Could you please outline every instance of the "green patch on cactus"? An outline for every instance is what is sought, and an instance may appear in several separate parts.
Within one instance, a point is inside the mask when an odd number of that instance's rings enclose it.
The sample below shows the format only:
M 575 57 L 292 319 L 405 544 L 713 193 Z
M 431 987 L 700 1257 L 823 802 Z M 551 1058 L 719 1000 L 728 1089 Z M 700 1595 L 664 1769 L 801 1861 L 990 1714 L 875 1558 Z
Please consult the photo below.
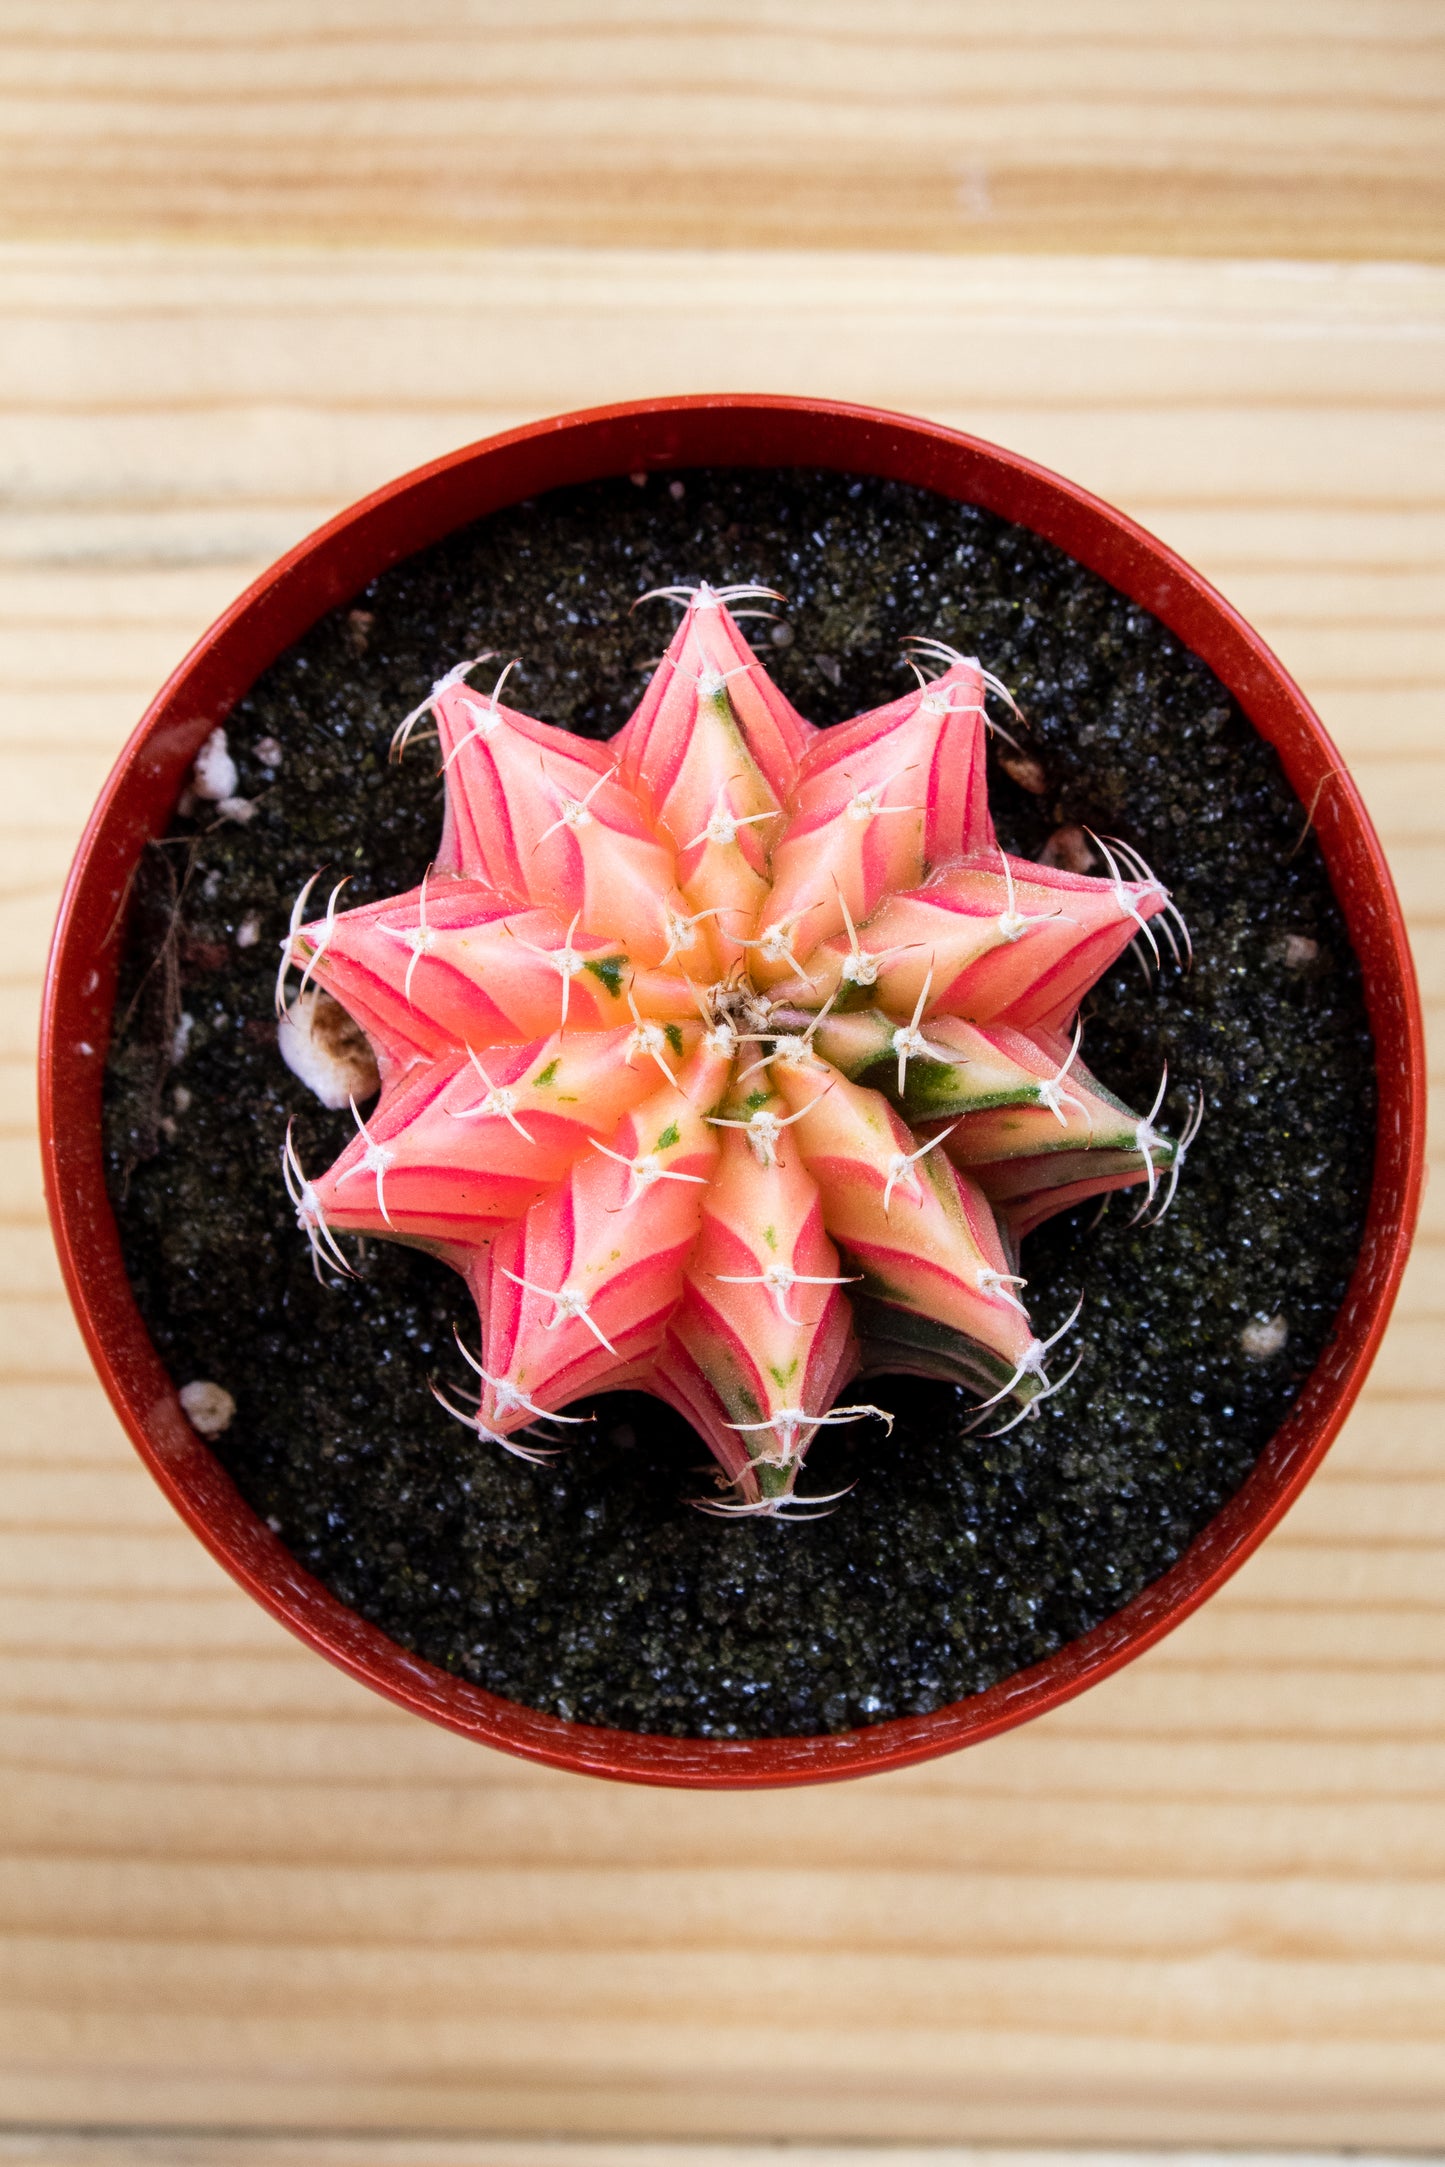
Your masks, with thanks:
M 881 1289 L 870 1281 L 866 1293 L 854 1299 L 855 1319 L 864 1353 L 864 1374 L 905 1372 L 954 1384 L 985 1397 L 1008 1390 L 1013 1382 L 1011 1370 L 988 1347 L 957 1330 L 888 1300 Z M 1014 1388 L 1035 1394 L 1039 1387 L 1027 1378 Z
M 867 1070 L 858 1080 L 884 1092 L 911 1120 L 925 1121 L 1037 1102 L 1037 1086 L 1022 1082 L 1016 1085 L 998 1084 L 989 1089 L 959 1064 L 935 1062 L 925 1059 L 909 1060 L 905 1090 L 900 1096 L 896 1084 L 896 1065 L 884 1060 Z
M 783 1467 L 767 1464 L 759 1460 L 755 1464 L 755 1475 L 761 1495 L 765 1498 L 785 1496 L 791 1485 L 790 1472 Z
M 618 954 L 601 958 L 588 958 L 585 963 L 585 968 L 603 983 L 609 993 L 615 998 L 620 996 L 623 974 L 628 962 L 625 955 Z

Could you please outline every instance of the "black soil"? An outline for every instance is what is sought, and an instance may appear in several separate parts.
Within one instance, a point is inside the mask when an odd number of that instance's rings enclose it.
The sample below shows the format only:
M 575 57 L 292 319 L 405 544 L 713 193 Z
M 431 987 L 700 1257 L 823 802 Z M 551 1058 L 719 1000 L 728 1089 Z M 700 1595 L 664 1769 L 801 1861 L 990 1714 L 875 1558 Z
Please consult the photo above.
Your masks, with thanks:
M 107 1102 L 113 1193 L 140 1307 L 175 1378 L 224 1384 L 239 1412 L 215 1447 L 245 1495 L 313 1574 L 406 1647 L 496 1692 L 567 1718 L 675 1735 L 758 1736 L 838 1729 L 937 1708 L 1038 1660 L 1109 1615 L 1165 1570 L 1240 1485 L 1326 1343 L 1360 1237 L 1374 1135 L 1373 1060 L 1357 967 L 1304 815 L 1277 766 L 1210 672 L 1149 616 L 1050 546 L 994 517 L 903 486 L 809 473 L 696 472 L 566 491 L 487 520 L 397 568 L 325 620 L 269 671 L 228 720 L 251 823 L 181 819 L 148 857 L 130 927 Z M 468 1322 L 465 1290 L 442 1265 L 396 1245 L 368 1245 L 356 1281 L 317 1283 L 279 1179 L 280 1140 L 292 1116 L 305 1165 L 323 1168 L 352 1131 L 293 1080 L 275 1053 L 271 981 L 293 894 L 317 867 L 351 872 L 353 904 L 417 883 L 438 838 L 442 791 L 426 749 L 388 766 L 392 727 L 451 660 L 489 647 L 524 656 L 511 696 L 535 714 L 598 739 L 623 723 L 677 618 L 667 603 L 628 608 L 645 588 L 694 579 L 766 581 L 789 596 L 783 625 L 754 627 L 771 670 L 805 714 L 826 725 L 900 693 L 902 636 L 926 631 L 984 658 L 1025 707 L 1042 796 L 995 772 L 992 803 L 1007 847 L 1032 857 L 1061 822 L 1125 835 L 1171 887 L 1193 928 L 1198 965 L 1147 987 L 1130 956 L 1093 994 L 1085 1051 L 1093 1069 L 1142 1111 L 1170 1061 L 1165 1120 L 1177 1131 L 1194 1085 L 1208 1108 L 1172 1214 L 1154 1231 L 1128 1227 L 1134 1199 L 1056 1219 L 1024 1248 L 1035 1328 L 1049 1332 L 1085 1290 L 1078 1377 L 1034 1419 L 996 1441 L 968 1432 L 969 1408 L 953 1389 L 898 1379 L 869 1384 L 898 1423 L 821 1434 L 803 1488 L 855 1487 L 834 1515 L 809 1524 L 723 1523 L 694 1511 L 706 1456 L 685 1424 L 640 1394 L 606 1399 L 555 1468 L 533 1469 L 477 1440 L 435 1406 L 427 1380 L 464 1381 L 450 1328 Z M 1278 1318 L 1286 1337 L 1268 1354 L 1247 1328 Z

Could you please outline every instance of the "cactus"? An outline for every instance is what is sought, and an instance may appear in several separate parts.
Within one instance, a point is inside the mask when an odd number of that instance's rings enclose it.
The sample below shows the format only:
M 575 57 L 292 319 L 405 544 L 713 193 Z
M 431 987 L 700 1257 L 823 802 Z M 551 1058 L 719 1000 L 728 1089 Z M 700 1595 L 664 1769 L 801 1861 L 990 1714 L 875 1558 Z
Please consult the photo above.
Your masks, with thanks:
M 435 1252 L 466 1278 L 481 1324 L 469 1403 L 442 1402 L 478 1434 L 528 1458 L 547 1457 L 565 1408 L 602 1389 L 644 1388 L 682 1412 L 716 1456 L 722 1514 L 770 1514 L 828 1502 L 795 1489 L 817 1428 L 881 1411 L 839 1400 L 856 1377 L 899 1371 L 957 1381 L 1013 1422 L 1057 1390 L 1023 1300 L 1019 1242 L 1044 1217 L 1096 1193 L 1143 1183 L 1145 1212 L 1167 1209 L 1185 1149 L 1121 1104 L 1079 1059 L 1079 1000 L 1132 941 L 1176 940 L 1167 892 L 1125 847 L 1099 843 L 1109 879 L 1009 858 L 995 840 L 986 794 L 987 673 L 939 642 L 917 643 L 914 689 L 841 727 L 814 729 L 771 682 L 728 608 L 767 589 L 662 589 L 685 614 L 633 717 L 606 746 L 576 738 L 502 702 L 509 665 L 484 697 L 469 682 L 487 655 L 451 669 L 396 732 L 396 756 L 423 727 L 439 739 L 446 808 L 437 859 L 411 894 L 310 917 L 307 884 L 282 950 L 278 1006 L 295 971 L 342 1002 L 375 1049 L 381 1096 L 333 1167 L 310 1182 L 287 1138 L 286 1180 L 319 1269 L 337 1267 L 343 1233 L 389 1236 Z

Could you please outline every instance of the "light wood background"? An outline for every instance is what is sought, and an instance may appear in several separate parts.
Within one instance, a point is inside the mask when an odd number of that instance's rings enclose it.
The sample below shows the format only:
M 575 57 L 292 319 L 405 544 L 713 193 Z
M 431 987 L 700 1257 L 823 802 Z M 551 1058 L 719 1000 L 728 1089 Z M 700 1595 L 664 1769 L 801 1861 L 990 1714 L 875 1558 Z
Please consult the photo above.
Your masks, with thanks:
M 1412 917 L 1438 1064 L 1445 1045 L 1445 271 L 1421 262 L 1443 230 L 1436 7 L 1332 0 L 1168 13 L 1106 0 L 1071 6 L 582 6 L 474 7 L 7 0 L 0 33 L 0 694 L 0 1923 L 0 2159 L 104 2167 L 263 2159 L 275 2167 L 622 2167 L 651 2156 L 602 2138 L 1445 2147 L 1445 1206 L 1437 1189 L 1401 1307 L 1361 1409 L 1304 1502 L 1219 1600 L 1133 1669 L 1028 1730 L 920 1772 L 756 1801 L 646 1793 L 533 1771 L 408 1720 L 327 1669 L 246 1602 L 174 1521 L 120 1439 L 69 1322 L 41 1218 L 30 1073 L 39 969 L 67 856 L 105 769 L 159 678 L 252 573 L 336 506 L 413 462 L 526 415 L 609 397 L 722 387 L 834 393 L 934 413 L 1034 454 L 1126 506 L 1199 563 L 1262 628 L 1320 706 L 1374 807 Z M 738 2148 L 689 2151 L 702 2167 L 740 2167 Z
M 0 96 L 0 230 L 25 237 L 88 234 L 377 242 L 452 240 L 690 246 L 1137 250 L 1306 257 L 1445 256 L 1445 16 L 1428 0 L 934 0 L 405 0 L 6 0 Z

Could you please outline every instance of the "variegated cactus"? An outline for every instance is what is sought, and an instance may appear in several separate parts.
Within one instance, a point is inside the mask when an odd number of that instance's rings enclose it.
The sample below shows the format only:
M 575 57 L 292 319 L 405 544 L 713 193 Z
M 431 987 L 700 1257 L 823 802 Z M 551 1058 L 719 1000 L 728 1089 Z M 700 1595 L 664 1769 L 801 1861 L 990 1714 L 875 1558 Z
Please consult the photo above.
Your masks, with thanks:
M 480 1434 L 528 1457 L 548 1452 L 535 1426 L 597 1391 L 630 1385 L 657 1394 L 692 1422 L 720 1463 L 723 1513 L 774 1513 L 794 1505 L 803 1456 L 819 1425 L 878 1411 L 837 1404 L 853 1378 L 898 1371 L 950 1379 L 1022 1417 L 1053 1389 L 1021 1294 L 1020 1239 L 1046 1215 L 1103 1191 L 1140 1182 L 1162 1209 L 1184 1152 L 1090 1077 L 1079 1057 L 1079 1001 L 1131 941 L 1173 907 L 1142 861 L 1102 843 L 1103 879 L 1008 858 L 995 841 L 985 781 L 985 695 L 1003 692 L 975 662 L 933 642 L 916 649 L 937 673 L 888 706 L 826 731 L 808 725 L 769 679 L 727 606 L 765 589 L 666 589 L 685 615 L 634 716 L 605 747 L 534 720 L 468 681 L 485 656 L 452 669 L 397 732 L 397 754 L 424 723 L 439 737 L 447 807 L 437 860 L 413 892 L 308 922 L 300 897 L 280 968 L 329 989 L 364 1029 L 377 1054 L 382 1094 L 335 1166 L 310 1183 L 287 1142 L 287 1181 L 317 1257 L 344 1266 L 339 1234 L 390 1236 L 434 1251 L 466 1277 L 482 1323 L 472 1408 L 449 1407 Z

